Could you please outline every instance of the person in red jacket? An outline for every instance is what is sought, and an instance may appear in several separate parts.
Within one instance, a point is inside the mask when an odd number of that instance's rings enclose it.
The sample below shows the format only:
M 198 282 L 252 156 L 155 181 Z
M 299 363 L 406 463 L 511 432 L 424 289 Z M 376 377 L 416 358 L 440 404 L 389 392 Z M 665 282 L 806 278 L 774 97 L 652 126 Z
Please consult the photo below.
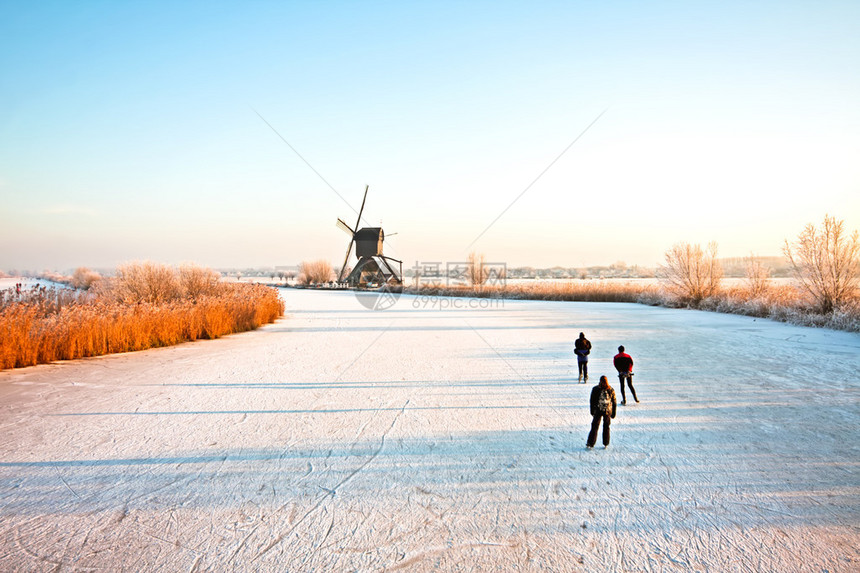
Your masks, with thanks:
M 625 379 L 628 384 L 634 400 L 639 403 L 632 381 L 633 373 L 633 362 L 632 357 L 625 353 L 625 349 L 623 345 L 618 347 L 619 353 L 615 356 L 613 361 L 619 377 L 622 399 L 621 404 L 626 406 L 625 385 Z

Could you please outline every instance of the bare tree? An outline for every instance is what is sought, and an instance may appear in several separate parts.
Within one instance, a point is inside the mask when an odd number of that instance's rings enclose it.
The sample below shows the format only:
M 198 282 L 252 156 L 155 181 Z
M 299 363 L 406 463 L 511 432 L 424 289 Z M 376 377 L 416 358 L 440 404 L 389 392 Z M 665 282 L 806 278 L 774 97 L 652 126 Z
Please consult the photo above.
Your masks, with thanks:
M 487 281 L 489 274 L 489 270 L 485 268 L 485 258 L 483 254 L 477 254 L 473 252 L 468 255 L 468 267 L 467 272 L 470 283 L 474 286 L 481 286 Z
M 860 270 L 860 241 L 857 230 L 848 235 L 844 228 L 844 222 L 826 214 L 820 228 L 816 228 L 813 224 L 808 224 L 792 245 L 786 240 L 782 250 L 792 265 L 793 273 L 803 290 L 810 296 L 821 312 L 829 313 L 838 308 L 856 295 Z
M 665 253 L 666 265 L 661 268 L 661 277 L 668 286 L 669 290 L 684 301 L 696 306 L 704 299 L 716 293 L 719 289 L 722 276 L 722 269 L 717 258 L 717 242 L 709 243 L 705 252 L 700 246 L 683 242 L 676 244 Z
M 307 284 L 317 284 L 329 282 L 334 280 L 334 272 L 332 266 L 328 261 L 321 260 L 315 261 L 306 261 L 301 263 L 300 268 L 300 282 Z
M 209 268 L 203 267 L 193 264 L 184 264 L 178 268 L 178 277 L 183 296 L 195 300 L 203 296 L 217 294 L 221 285 L 220 281 L 221 277 L 220 273 Z
M 166 265 L 145 261 L 129 263 L 119 266 L 116 271 L 116 275 L 109 283 L 108 288 L 103 291 L 107 294 L 112 294 L 115 299 L 126 304 L 146 303 L 159 304 L 181 298 L 181 285 L 174 269 Z
M 71 285 L 75 288 L 83 290 L 88 290 L 98 281 L 102 278 L 98 272 L 93 271 L 86 267 L 79 267 L 74 272 L 72 276 Z
M 744 259 L 745 265 L 746 280 L 749 292 L 751 296 L 756 297 L 763 295 L 770 287 L 770 280 L 771 268 L 764 265 L 760 257 L 751 254 Z

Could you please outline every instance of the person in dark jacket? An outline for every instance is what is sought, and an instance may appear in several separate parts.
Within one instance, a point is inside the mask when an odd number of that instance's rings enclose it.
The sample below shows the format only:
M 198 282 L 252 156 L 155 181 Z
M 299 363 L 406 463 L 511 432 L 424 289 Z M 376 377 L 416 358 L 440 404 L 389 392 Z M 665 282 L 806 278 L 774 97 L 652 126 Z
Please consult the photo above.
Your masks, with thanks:
M 623 345 L 618 347 L 618 353 L 614 358 L 613 362 L 615 367 L 618 372 L 622 397 L 621 405 L 626 405 L 625 382 L 628 384 L 634 400 L 639 403 L 635 390 L 632 383 L 633 371 L 633 361 L 631 357 L 625 353 L 625 349 Z
M 588 379 L 588 370 L 587 366 L 588 362 L 588 355 L 590 354 L 591 346 L 590 341 L 586 339 L 584 333 L 581 332 L 578 339 L 575 342 L 575 348 L 574 352 L 577 356 L 577 360 L 579 373 L 579 383 L 587 383 Z
M 615 392 L 609 384 L 606 376 L 601 376 L 598 385 L 593 387 L 590 398 L 590 410 L 593 417 L 591 428 L 586 444 L 586 448 L 593 448 L 596 442 L 598 430 L 601 422 L 603 422 L 603 444 L 606 449 L 610 442 L 610 419 L 615 418 L 617 408 Z

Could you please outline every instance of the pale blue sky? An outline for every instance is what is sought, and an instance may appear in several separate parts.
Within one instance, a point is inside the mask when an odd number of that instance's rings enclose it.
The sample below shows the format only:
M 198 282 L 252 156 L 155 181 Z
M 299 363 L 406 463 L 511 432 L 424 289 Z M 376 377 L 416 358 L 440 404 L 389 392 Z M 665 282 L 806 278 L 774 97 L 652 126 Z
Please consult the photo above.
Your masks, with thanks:
M 195 3 L 149 2 L 0 2 L 0 269 L 102 267 L 140 258 L 170 263 L 192 261 L 216 267 L 291 264 L 320 257 L 340 265 L 348 238 L 333 225 L 339 216 L 354 224 L 355 215 L 338 193 L 357 209 L 365 183 L 371 185 L 364 219 L 393 233 L 386 252 L 407 262 L 465 260 L 470 243 L 506 208 L 511 206 L 470 249 L 513 265 L 658 264 L 672 243 L 718 241 L 722 256 L 777 255 L 783 241 L 829 213 L 860 229 L 860 2 L 548 2 L 532 5 L 504 2 L 305 2 Z M 606 113 L 511 207 L 517 196 L 605 109 Z M 258 111 L 338 192 L 334 192 L 257 116 Z

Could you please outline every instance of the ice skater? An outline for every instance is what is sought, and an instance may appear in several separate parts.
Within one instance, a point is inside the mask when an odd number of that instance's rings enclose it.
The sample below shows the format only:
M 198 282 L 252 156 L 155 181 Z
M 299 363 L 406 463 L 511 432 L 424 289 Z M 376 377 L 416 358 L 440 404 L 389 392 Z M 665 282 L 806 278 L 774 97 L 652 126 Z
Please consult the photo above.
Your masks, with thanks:
M 588 356 L 592 347 L 590 341 L 586 339 L 584 333 L 580 332 L 579 337 L 575 342 L 575 348 L 574 352 L 577 357 L 579 376 L 579 383 L 587 383 L 588 379 Z
M 610 442 L 610 420 L 615 417 L 617 405 L 615 392 L 609 384 L 606 376 L 601 376 L 599 380 L 599 384 L 593 387 L 590 398 L 590 411 L 593 418 L 590 432 L 587 437 L 586 448 L 593 448 L 596 442 L 598 430 L 601 422 L 603 422 L 603 431 L 602 436 L 604 448 L 608 447 Z
M 639 403 L 632 381 L 633 374 L 633 361 L 631 356 L 625 353 L 625 347 L 622 345 L 618 347 L 618 353 L 614 358 L 613 362 L 618 373 L 622 398 L 621 404 L 626 406 L 625 381 L 628 384 L 634 400 Z

